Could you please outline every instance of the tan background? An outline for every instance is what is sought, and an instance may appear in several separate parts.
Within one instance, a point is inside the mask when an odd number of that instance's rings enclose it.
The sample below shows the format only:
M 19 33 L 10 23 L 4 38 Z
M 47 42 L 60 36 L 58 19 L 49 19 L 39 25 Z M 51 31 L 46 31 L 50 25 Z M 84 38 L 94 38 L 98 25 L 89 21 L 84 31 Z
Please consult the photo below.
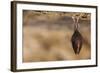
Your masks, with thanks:
M 83 13 L 70 13 L 52 12 L 46 12 L 44 11 L 40 12 L 34 11 L 30 11 L 24 10 L 23 23 L 23 55 L 23 62 L 27 62 L 42 61 L 48 61 L 71 60 L 89 59 L 91 58 L 91 46 L 90 42 L 91 36 L 90 37 L 91 33 L 90 30 L 91 26 L 90 21 L 90 14 L 84 14 L 80 17 L 79 22 L 79 30 L 83 37 L 83 45 L 81 50 L 79 54 L 80 55 L 75 55 L 75 54 L 72 47 L 71 40 L 72 35 L 74 32 L 74 26 L 72 18 L 73 15 L 79 15 Z

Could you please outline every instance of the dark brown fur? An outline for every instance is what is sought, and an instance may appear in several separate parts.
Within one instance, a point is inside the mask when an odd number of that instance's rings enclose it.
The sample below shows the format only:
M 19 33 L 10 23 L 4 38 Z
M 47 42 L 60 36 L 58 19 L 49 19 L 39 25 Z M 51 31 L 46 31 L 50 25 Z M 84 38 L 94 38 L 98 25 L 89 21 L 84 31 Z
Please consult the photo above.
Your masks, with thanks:
M 82 40 L 83 40 L 82 36 L 78 30 L 76 29 L 72 36 L 71 40 L 73 49 L 75 53 L 75 54 L 79 54 L 82 47 L 82 42 L 83 44 Z

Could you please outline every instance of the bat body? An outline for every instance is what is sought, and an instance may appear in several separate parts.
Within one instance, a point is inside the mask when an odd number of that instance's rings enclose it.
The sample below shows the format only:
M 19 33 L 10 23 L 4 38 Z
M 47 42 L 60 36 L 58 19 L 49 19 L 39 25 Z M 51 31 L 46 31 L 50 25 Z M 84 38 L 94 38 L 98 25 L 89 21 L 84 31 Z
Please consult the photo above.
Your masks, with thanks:
M 83 40 L 82 42 L 83 39 L 82 36 L 78 30 L 76 29 L 73 34 L 71 40 L 73 49 L 75 53 L 75 54 L 79 54 L 82 47 Z

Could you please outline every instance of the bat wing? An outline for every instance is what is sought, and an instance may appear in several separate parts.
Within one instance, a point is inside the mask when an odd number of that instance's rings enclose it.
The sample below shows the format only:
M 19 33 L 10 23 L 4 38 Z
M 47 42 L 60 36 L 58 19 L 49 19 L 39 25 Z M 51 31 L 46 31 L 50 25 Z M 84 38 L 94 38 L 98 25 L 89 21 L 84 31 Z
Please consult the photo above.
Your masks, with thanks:
M 83 39 L 81 35 L 78 31 L 75 31 L 73 35 L 72 36 L 71 40 L 73 49 L 75 53 L 75 54 L 79 54 L 82 47 L 82 41 Z

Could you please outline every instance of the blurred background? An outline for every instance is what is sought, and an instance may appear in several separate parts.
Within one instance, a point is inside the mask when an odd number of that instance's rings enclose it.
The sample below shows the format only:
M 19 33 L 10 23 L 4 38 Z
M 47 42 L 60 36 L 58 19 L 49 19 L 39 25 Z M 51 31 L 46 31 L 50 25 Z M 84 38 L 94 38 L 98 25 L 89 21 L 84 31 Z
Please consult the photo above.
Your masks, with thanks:
M 91 57 L 91 39 L 91 26 L 90 24 L 91 20 L 91 14 L 89 13 L 82 13 L 76 12 L 78 13 L 72 12 L 61 12 L 41 11 L 23 10 L 23 62 L 31 62 L 48 61 L 53 61 L 70 60 L 75 60 L 90 59 Z M 74 32 L 74 26 L 72 18 L 72 16 L 79 16 L 81 14 L 79 21 L 79 31 L 83 37 L 83 45 L 81 50 L 79 54 L 80 55 L 75 55 L 74 51 L 72 47 L 71 40 L 71 38 Z

